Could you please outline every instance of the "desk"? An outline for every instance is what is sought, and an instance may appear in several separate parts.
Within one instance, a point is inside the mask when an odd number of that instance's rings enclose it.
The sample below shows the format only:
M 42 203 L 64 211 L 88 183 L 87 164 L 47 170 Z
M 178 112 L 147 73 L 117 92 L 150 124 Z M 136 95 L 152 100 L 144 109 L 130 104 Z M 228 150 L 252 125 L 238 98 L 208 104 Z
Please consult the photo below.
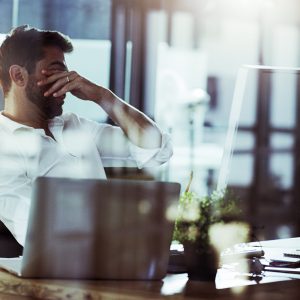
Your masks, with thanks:
M 189 281 L 186 274 L 167 275 L 163 281 L 98 281 L 52 280 L 20 279 L 4 271 L 0 271 L 0 300 L 10 300 L 41 299 L 45 300 L 64 299 L 72 300 L 89 299 L 129 300 L 154 299 L 215 299 L 230 300 L 234 299 L 243 300 L 286 300 L 298 300 L 300 293 L 300 280 L 294 280 L 271 282 L 262 284 L 246 285 L 241 289 L 215 289 L 215 282 Z M 274 247 L 288 247 L 287 240 L 276 241 L 263 243 L 263 246 Z M 295 245 L 299 246 L 300 238 L 290 240 L 290 246 Z
M 230 289 L 216 290 L 214 282 L 187 281 L 186 275 L 172 275 L 165 278 L 163 283 L 159 282 L 123 282 L 101 281 L 34 280 L 21 279 L 0 270 L 0 300 L 14 300 L 37 299 L 50 300 L 59 299 L 78 300 L 107 299 L 112 300 L 116 299 L 120 300 L 163 299 L 172 299 L 176 300 L 185 299 L 215 299 L 230 300 L 234 299 L 243 300 L 298 300 L 300 293 L 300 280 L 295 280 L 279 282 L 246 287 L 241 294 L 236 294 Z M 164 295 L 164 290 L 168 284 L 170 289 L 165 291 Z

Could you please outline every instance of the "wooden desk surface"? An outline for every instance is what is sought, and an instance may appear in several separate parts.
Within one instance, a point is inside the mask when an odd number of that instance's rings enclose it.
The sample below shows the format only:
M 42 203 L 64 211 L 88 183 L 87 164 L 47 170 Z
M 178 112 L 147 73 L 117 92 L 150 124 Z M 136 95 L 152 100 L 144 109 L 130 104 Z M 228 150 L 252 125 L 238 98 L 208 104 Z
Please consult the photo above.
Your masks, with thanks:
M 233 289 L 226 289 L 216 290 L 214 282 L 189 281 L 185 274 L 175 275 L 168 275 L 163 282 L 155 281 L 156 282 L 108 281 L 85 281 L 63 280 L 43 280 L 21 279 L 0 270 L 0 300 L 33 299 L 39 299 L 48 300 L 59 299 L 78 300 L 83 299 L 87 300 L 98 299 L 122 299 L 126 300 L 149 299 L 219 299 L 227 300 L 236 299 L 245 299 L 262 300 L 260 299 L 281 300 L 286 299 L 290 300 L 299 299 L 300 293 L 300 280 L 294 280 L 248 286 L 246 286 L 239 290 Z
M 143 299 L 215 299 L 230 300 L 234 299 L 249 300 L 284 300 L 298 300 L 300 295 L 300 280 L 279 281 L 275 282 L 245 286 L 231 289 L 216 289 L 214 282 L 189 281 L 186 274 L 168 275 L 161 281 L 113 281 L 55 280 L 27 279 L 22 279 L 8 273 L 0 270 L 0 300 L 33 299 L 53 300 L 56 299 L 80 300 L 107 299 L 111 300 L 116 299 L 132 300 Z M 299 246 L 300 238 L 296 240 L 292 240 L 291 247 Z M 278 244 L 272 243 L 267 246 L 276 246 L 287 245 L 286 240 Z

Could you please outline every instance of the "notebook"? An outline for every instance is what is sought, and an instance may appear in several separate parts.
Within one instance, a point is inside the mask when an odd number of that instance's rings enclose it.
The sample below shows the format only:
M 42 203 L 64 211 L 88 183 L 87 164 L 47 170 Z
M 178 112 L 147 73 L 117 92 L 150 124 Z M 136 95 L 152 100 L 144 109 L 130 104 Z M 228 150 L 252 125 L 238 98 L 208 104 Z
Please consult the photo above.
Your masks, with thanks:
M 30 215 L 24 249 L 23 257 L 10 259 L 0 259 L 0 267 L 5 269 L 21 277 L 36 278 L 108 279 L 115 280 L 123 279 L 128 280 L 160 280 L 166 275 L 175 217 L 174 213 L 179 199 L 180 187 L 179 183 L 114 179 L 112 180 L 56 178 L 39 177 L 34 185 Z

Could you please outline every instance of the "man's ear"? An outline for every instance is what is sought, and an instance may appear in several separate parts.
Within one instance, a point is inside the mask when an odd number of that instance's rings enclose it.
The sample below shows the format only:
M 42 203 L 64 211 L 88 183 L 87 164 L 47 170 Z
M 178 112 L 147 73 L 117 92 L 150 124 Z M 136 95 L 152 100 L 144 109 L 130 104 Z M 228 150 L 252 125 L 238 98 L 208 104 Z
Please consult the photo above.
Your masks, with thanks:
M 17 86 L 21 87 L 25 87 L 27 83 L 28 79 L 28 73 L 26 69 L 25 68 L 18 65 L 12 65 L 9 70 L 10 77 L 13 83 L 14 82 Z

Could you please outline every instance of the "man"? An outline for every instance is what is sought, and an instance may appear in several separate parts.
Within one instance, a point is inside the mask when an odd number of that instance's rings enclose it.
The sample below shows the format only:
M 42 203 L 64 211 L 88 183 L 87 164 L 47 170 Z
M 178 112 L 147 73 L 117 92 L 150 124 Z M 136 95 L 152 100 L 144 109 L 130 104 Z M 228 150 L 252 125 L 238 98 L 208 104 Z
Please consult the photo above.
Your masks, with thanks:
M 168 134 L 162 134 L 154 122 L 142 113 L 119 98 L 109 90 L 95 84 L 82 77 L 74 71 L 69 71 L 65 62 L 64 53 L 70 53 L 73 49 L 70 40 L 61 33 L 50 31 L 42 31 L 25 25 L 14 29 L 6 38 L 0 48 L 0 79 L 5 101 L 4 109 L 0 114 L 0 219 L 12 233 L 18 242 L 23 246 L 26 232 L 32 185 L 37 176 L 71 177 L 90 178 L 106 178 L 103 166 L 117 162 L 133 163 L 140 168 L 158 165 L 167 161 L 173 153 Z M 74 114 L 63 114 L 62 106 L 67 92 L 71 93 L 79 99 L 93 101 L 100 106 L 119 127 L 101 124 L 79 117 Z

